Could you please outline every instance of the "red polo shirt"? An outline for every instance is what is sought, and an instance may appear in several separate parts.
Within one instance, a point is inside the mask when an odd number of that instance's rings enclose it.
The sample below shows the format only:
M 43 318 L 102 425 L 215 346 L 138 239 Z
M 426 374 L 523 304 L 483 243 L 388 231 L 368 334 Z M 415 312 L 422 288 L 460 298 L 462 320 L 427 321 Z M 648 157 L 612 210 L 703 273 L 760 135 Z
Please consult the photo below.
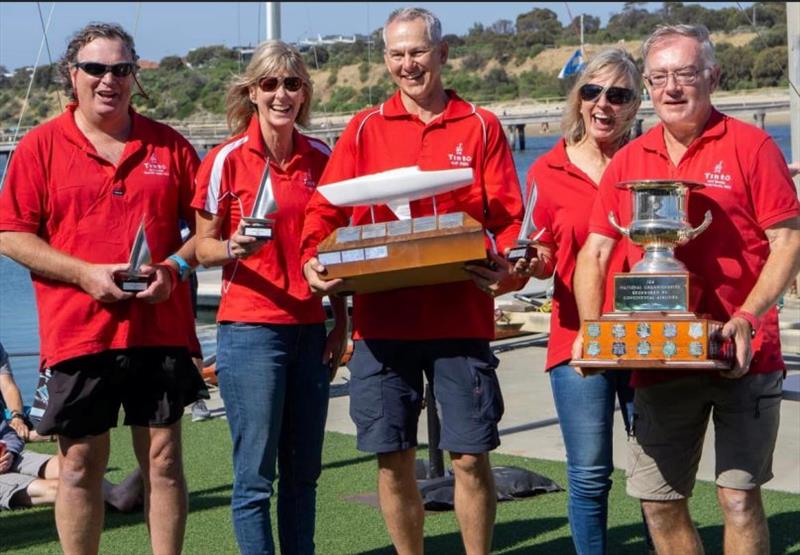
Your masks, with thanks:
M 580 322 L 573 287 L 574 272 L 578 253 L 588 237 L 589 219 L 597 192 L 597 184 L 568 158 L 565 139 L 561 139 L 549 152 L 539 158 L 530 168 L 527 177 L 527 195 L 535 182 L 537 189 L 537 201 L 534 209 L 533 218 L 538 230 L 542 231 L 541 241 L 553 245 L 555 266 L 553 302 L 550 323 L 550 333 L 545 370 L 570 360 L 572 346 L 580 327 Z M 616 271 L 621 270 L 622 258 L 621 249 L 615 249 L 610 265 Z M 611 310 L 611 296 L 613 289 L 606 291 L 606 308 Z
M 313 194 L 331 152 L 326 144 L 295 131 L 293 135 L 294 151 L 284 171 L 275 161 L 269 160 L 270 182 L 279 209 L 268 217 L 275 220 L 273 231 L 274 239 L 269 241 L 253 256 L 228 263 L 223 268 L 222 294 L 217 317 L 217 321 L 228 321 L 288 324 L 324 322 L 325 316 L 320 299 L 312 294 L 302 274 L 300 262 L 300 240 L 306 205 Z M 222 220 L 221 237 L 227 239 L 235 232 L 243 215 L 251 212 L 268 157 L 262 137 L 257 116 L 253 116 L 247 130 L 211 150 L 201 163 L 197 178 L 197 189 L 193 204 L 195 208 L 214 214 Z
M 57 250 L 86 261 L 99 264 L 127 262 L 137 229 L 144 216 L 146 233 L 153 261 L 161 262 L 181 246 L 179 220 L 193 222 L 194 214 L 190 206 L 198 158 L 192 146 L 175 130 L 132 112 L 131 134 L 117 167 L 102 158 L 76 125 L 74 119 L 75 105 L 70 105 L 64 114 L 28 132 L 20 142 L 12 157 L 5 185 L 0 195 L 0 231 L 33 232 Z M 32 274 L 39 313 L 41 364 L 49 366 L 71 358 L 112 349 L 142 346 L 184 346 L 196 350 L 197 344 L 187 283 L 180 283 L 167 302 L 151 304 L 133 299 L 114 303 L 99 303 L 76 286 Z
M 353 118 L 337 143 L 321 182 L 325 184 L 406 166 L 418 166 L 423 170 L 438 170 L 472 167 L 476 178 L 472 185 L 435 196 L 438 213 L 464 211 L 481 223 L 494 235 L 500 252 L 516 240 L 523 210 L 519 186 L 510 150 L 500 123 L 494 115 L 460 99 L 454 92 L 448 91 L 449 99 L 443 115 L 426 124 L 405 109 L 398 92 L 382 105 L 362 111 Z M 494 338 L 493 299 L 478 289 L 472 281 L 466 281 L 354 296 L 354 338 L 381 339 Z M 332 205 L 318 192 L 309 203 L 303 234 L 301 263 L 316 255 L 316 245 L 338 227 L 346 225 L 351 217 L 353 226 L 372 222 L 369 207 L 344 208 Z M 433 215 L 433 206 L 430 198 L 410 202 L 411 217 Z M 385 205 L 375 206 L 375 222 L 398 219 Z
M 604 175 L 591 218 L 589 231 L 618 239 L 619 235 L 608 222 L 608 213 L 613 210 L 621 226 L 627 226 L 631 220 L 630 192 L 614 187 L 619 181 L 661 178 L 688 179 L 706 184 L 704 188 L 690 194 L 687 217 L 694 227 L 700 224 L 706 211 L 711 210 L 713 221 L 706 231 L 676 251 L 676 258 L 684 262 L 689 270 L 703 279 L 703 292 L 698 311 L 724 322 L 742 305 L 756 283 L 770 251 L 764 230 L 800 214 L 800 204 L 783 156 L 774 141 L 762 130 L 720 113 L 714 110 L 703 133 L 689 147 L 676 167 L 669 158 L 663 136 L 664 130 L 660 124 L 624 148 L 615 156 Z M 780 343 L 777 310 L 773 306 L 764 316 L 762 326 L 753 341 L 754 356 L 750 373 L 765 373 L 784 369 Z M 634 376 L 634 385 L 645 385 L 675 374 L 666 374 L 637 372 Z M 642 249 L 626 240 L 624 250 L 631 266 L 642 257 Z

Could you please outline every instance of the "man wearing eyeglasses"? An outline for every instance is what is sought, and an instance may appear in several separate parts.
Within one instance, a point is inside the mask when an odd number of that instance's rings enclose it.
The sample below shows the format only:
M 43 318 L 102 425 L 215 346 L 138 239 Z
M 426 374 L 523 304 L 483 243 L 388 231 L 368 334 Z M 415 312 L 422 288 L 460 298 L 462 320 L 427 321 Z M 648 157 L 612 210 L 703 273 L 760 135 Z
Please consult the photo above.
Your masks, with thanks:
M 759 487 L 772 478 L 771 464 L 778 426 L 784 364 L 781 356 L 776 301 L 800 270 L 800 206 L 781 151 L 765 132 L 716 111 L 710 97 L 718 85 L 720 73 L 706 27 L 681 25 L 658 28 L 643 44 L 644 76 L 660 124 L 618 152 L 604 174 L 590 221 L 590 235 L 579 255 L 575 276 L 575 291 L 582 320 L 600 316 L 609 256 L 621 235 L 608 223 L 611 211 L 624 226 L 631 220 L 630 193 L 615 186 L 625 180 L 676 178 L 700 182 L 705 187 L 693 194 L 687 212 L 691 224 L 698 225 L 708 209 L 714 218 L 708 230 L 678 250 L 676 254 L 702 282 L 703 293 L 696 311 L 725 322 L 721 335 L 735 341 L 735 360 L 731 371 L 716 373 L 634 371 L 635 403 L 634 429 L 627 486 L 628 493 L 640 499 L 658 554 L 699 554 L 704 551 L 688 510 L 709 417 L 714 418 L 717 492 L 725 523 L 724 542 L 726 553 L 769 553 L 769 536 Z M 631 266 L 642 257 L 641 250 L 628 241 L 622 247 Z M 580 354 L 580 336 L 572 354 Z
M 60 542 L 65 553 L 97 553 L 103 524 L 102 481 L 109 457 L 109 429 L 116 426 L 120 405 L 125 407 L 125 424 L 132 426 L 133 447 L 142 470 L 146 494 L 146 515 L 154 553 L 180 553 L 187 511 L 187 494 L 181 460 L 180 421 L 185 405 L 195 401 L 204 386 L 188 354 L 199 350 L 193 324 L 188 284 L 180 279 L 194 262 L 194 239 L 182 244 L 178 220 L 195 221 L 190 205 L 198 159 L 191 145 L 173 130 L 137 114 L 131 107 L 137 57 L 131 36 L 116 24 L 93 23 L 80 30 L 70 41 L 60 67 L 68 95 L 74 100 L 62 115 L 26 133 L 13 155 L 0 198 L 0 251 L 30 269 L 39 307 L 41 366 L 51 368 L 48 406 L 37 429 L 43 435 L 58 435 L 60 475 L 55 513 Z M 116 272 L 127 269 L 132 243 L 142 222 L 153 264 L 140 267 L 150 277 L 139 292 L 126 291 L 115 279 Z
M 500 445 L 497 424 L 504 409 L 495 371 L 498 362 L 488 346 L 494 332 L 492 294 L 520 286 L 501 257 L 496 259 L 499 271 L 475 267 L 475 280 L 354 296 L 353 319 L 355 346 L 350 364 L 350 412 L 357 428 L 358 449 L 377 454 L 379 500 L 386 525 L 398 554 L 423 553 L 423 506 L 415 481 L 415 451 L 417 444 L 417 422 L 421 408 L 423 371 L 431 381 L 442 416 L 441 448 L 450 451 L 455 478 L 455 508 L 467 554 L 489 553 L 497 499 L 487 453 Z M 335 293 L 343 287 L 342 280 L 321 281 L 319 274 L 325 270 L 316 258 L 316 245 L 338 226 L 370 223 L 373 215 L 367 206 L 349 210 L 330 205 L 319 192 L 325 184 L 414 164 L 426 171 L 465 167 L 473 168 L 475 180 L 471 186 L 436 197 L 439 213 L 465 211 L 494 234 L 499 252 L 515 243 L 522 216 L 521 194 L 509 148 L 497 117 L 466 102 L 443 86 L 441 74 L 449 49 L 441 37 L 441 22 L 426 9 L 406 8 L 393 12 L 384 26 L 385 64 L 399 91 L 382 104 L 355 115 L 337 143 L 321 180 L 321 186 L 309 202 L 304 226 L 301 258 L 311 289 L 320 294 Z M 374 207 L 375 222 L 434 214 L 430 199 L 417 200 L 394 212 L 384 205 Z

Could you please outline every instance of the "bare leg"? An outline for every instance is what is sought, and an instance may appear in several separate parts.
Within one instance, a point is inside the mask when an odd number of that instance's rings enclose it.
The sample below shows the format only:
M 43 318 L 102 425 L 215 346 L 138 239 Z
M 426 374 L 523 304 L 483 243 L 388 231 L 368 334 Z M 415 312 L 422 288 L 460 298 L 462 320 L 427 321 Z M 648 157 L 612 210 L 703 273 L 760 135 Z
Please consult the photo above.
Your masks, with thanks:
M 151 536 L 151 544 L 154 555 L 177 554 L 181 552 L 185 530 L 188 507 L 187 488 L 183 472 L 181 444 L 181 420 L 168 427 L 163 428 L 132 426 L 132 432 L 134 449 L 141 468 L 145 494 L 145 516 Z
M 488 554 L 491 548 L 493 529 L 496 512 L 496 495 L 493 475 L 491 471 L 488 453 L 476 454 L 468 454 L 450 453 L 455 477 L 455 509 L 467 555 L 481 555 Z
M 698 534 L 689 514 L 687 499 L 669 501 L 642 501 L 641 503 L 654 544 L 658 555 L 702 555 L 704 551 Z
M 418 555 L 423 553 L 423 528 L 424 516 L 422 500 L 417 488 L 415 476 L 415 448 L 391 453 L 378 454 L 378 489 L 380 506 L 388 531 L 398 555 Z
M 39 505 L 54 504 L 58 489 L 58 480 L 48 479 L 36 479 L 28 485 L 26 489 L 18 492 L 12 497 L 9 503 L 13 509 L 30 507 Z
M 749 490 L 737 490 L 721 487 L 717 488 L 718 499 L 724 515 L 724 551 L 726 555 L 752 555 L 770 553 L 769 531 L 762 503 L 760 488 Z
M 58 489 L 55 500 L 55 518 L 62 549 L 66 555 L 81 554 L 96 554 L 99 549 L 100 536 L 103 526 L 104 510 L 101 485 L 109 454 L 109 435 L 107 431 L 102 435 L 73 439 L 60 436 L 58 461 L 59 473 Z

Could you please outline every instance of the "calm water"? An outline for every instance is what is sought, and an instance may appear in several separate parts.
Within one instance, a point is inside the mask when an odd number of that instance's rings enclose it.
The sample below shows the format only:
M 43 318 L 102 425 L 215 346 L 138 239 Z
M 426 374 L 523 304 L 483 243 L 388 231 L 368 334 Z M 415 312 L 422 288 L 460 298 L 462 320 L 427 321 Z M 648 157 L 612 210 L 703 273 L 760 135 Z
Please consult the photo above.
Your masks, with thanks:
M 0 256 L 0 339 L 8 352 L 12 354 L 38 352 L 39 345 L 38 332 L 38 320 L 32 286 L 28 272 L 23 268 L 5 257 Z M 524 182 L 528 167 L 541 155 L 552 147 L 558 139 L 554 136 L 545 137 L 532 135 L 527 137 L 526 150 L 522 152 L 514 152 L 514 159 L 520 181 Z M 17 382 L 27 402 L 31 400 L 37 376 L 38 356 L 12 356 L 11 360 Z M 788 126 L 777 126 L 766 128 L 780 146 L 786 158 L 790 158 L 790 130 Z M 5 160 L 0 155 L 0 172 L 5 164 Z

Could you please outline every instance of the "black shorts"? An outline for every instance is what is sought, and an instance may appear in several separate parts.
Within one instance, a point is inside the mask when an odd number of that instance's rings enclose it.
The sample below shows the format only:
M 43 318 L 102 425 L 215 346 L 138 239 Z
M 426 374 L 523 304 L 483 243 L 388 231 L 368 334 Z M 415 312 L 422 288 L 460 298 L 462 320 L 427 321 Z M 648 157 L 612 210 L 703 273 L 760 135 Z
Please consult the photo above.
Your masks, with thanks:
M 73 438 L 102 434 L 117 425 L 120 405 L 126 410 L 124 424 L 147 427 L 166 427 L 181 419 L 185 406 L 197 400 L 205 385 L 186 348 L 154 347 L 113 350 L 74 358 L 54 365 L 48 385 L 49 403 L 36 431 L 43 435 L 55 434 Z

